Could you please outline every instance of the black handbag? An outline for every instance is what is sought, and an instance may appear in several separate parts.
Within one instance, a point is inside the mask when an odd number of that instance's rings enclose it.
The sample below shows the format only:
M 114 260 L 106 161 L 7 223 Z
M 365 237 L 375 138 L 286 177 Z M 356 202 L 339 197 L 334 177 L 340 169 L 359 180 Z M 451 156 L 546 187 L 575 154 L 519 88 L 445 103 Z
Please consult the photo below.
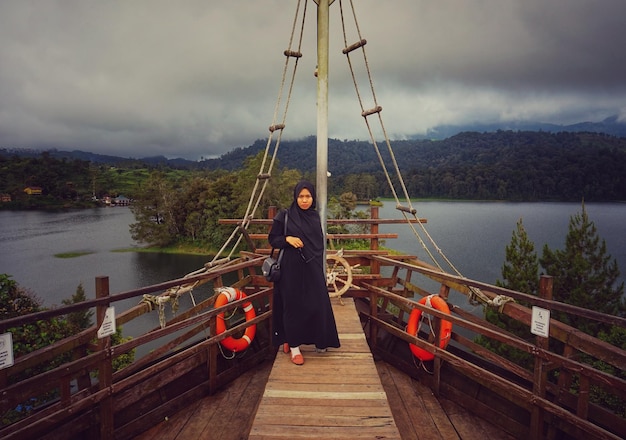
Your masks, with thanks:
M 273 247 L 270 256 L 265 259 L 262 265 L 262 272 L 267 281 L 275 282 L 280 280 L 281 272 L 281 263 L 284 250 L 285 249 L 281 249 L 278 254 L 278 259 L 274 258 L 274 249 Z M 287 228 L 288 214 L 286 211 L 285 216 L 284 233 L 286 237 Z

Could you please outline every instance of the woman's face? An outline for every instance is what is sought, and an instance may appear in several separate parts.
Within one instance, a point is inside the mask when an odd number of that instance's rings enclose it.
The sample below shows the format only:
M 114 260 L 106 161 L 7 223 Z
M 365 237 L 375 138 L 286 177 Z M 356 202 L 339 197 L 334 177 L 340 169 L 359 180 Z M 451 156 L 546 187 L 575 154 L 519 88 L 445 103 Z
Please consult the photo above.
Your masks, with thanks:
M 309 190 L 305 188 L 304 187 L 299 194 L 297 199 L 297 203 L 300 209 L 304 210 L 308 210 L 311 206 L 313 202 L 313 199 Z

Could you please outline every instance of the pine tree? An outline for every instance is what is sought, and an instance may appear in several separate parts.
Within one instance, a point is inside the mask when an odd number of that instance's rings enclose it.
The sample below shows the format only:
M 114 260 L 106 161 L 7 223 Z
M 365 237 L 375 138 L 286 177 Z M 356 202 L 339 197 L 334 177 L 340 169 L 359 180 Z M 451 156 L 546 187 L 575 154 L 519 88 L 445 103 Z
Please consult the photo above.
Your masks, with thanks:
M 83 311 L 72 312 L 67 315 L 67 321 L 75 333 L 92 326 L 92 319 L 94 312 L 90 310 L 81 310 Z M 69 299 L 62 300 L 62 304 L 66 305 L 70 305 L 86 301 L 86 293 L 81 282 L 77 287 L 75 294 Z
M 539 261 L 548 274 L 554 277 L 553 299 L 562 302 L 598 311 L 603 313 L 623 316 L 626 311 L 626 305 L 623 299 L 624 283 L 617 284 L 620 273 L 616 260 L 607 253 L 606 242 L 599 237 L 594 223 L 590 221 L 583 202 L 581 213 L 576 214 L 570 218 L 569 231 L 566 238 L 565 249 L 552 251 L 545 244 L 543 254 Z M 555 318 L 596 337 L 600 331 L 611 332 L 610 326 L 589 319 L 561 313 L 553 313 Z
M 501 270 L 503 281 L 497 280 L 495 285 L 506 288 L 519 291 L 524 293 L 537 295 L 538 289 L 538 270 L 539 268 L 537 255 L 534 248 L 534 245 L 529 239 L 521 218 L 520 218 L 512 235 L 511 243 L 505 248 L 505 262 Z
M 536 295 L 538 291 L 538 260 L 533 244 L 529 239 L 521 219 L 519 219 L 516 226 L 516 230 L 512 233 L 511 243 L 506 248 L 505 253 L 506 259 L 501 270 L 503 280 L 496 280 L 497 286 L 530 294 Z M 485 312 L 485 320 L 509 332 L 529 341 L 534 339 L 528 326 L 493 309 L 487 308 Z M 496 341 L 492 341 L 482 336 L 478 338 L 478 342 L 496 353 L 511 360 L 520 365 L 532 368 L 533 362 L 532 355 Z

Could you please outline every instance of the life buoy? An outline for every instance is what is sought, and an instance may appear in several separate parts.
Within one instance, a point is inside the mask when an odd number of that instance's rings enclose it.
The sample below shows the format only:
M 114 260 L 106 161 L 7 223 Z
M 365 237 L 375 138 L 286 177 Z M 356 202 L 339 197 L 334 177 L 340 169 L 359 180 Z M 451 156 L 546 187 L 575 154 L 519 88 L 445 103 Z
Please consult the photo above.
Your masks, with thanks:
M 223 347 L 231 351 L 236 352 L 245 350 L 251 343 L 255 336 L 256 330 L 256 324 L 246 328 L 244 334 L 241 338 L 235 338 L 230 336 L 220 341 Z M 246 297 L 245 293 L 231 287 L 227 287 L 221 289 L 214 306 L 217 308 L 234 301 L 242 299 Z M 247 322 L 256 317 L 254 307 L 250 301 L 243 303 L 243 308 Z M 224 313 L 220 313 L 217 317 L 216 324 L 216 331 L 218 335 L 226 331 L 226 325 L 224 317 Z
M 430 295 L 419 300 L 418 303 L 438 310 L 449 315 L 450 311 L 448 305 L 442 298 L 437 295 Z M 422 310 L 416 308 L 411 311 L 406 331 L 412 336 L 417 336 Z M 445 320 L 441 320 L 440 329 L 440 336 L 439 347 L 445 349 L 449 342 L 451 337 L 452 322 Z M 411 343 L 410 348 L 415 357 L 423 361 L 429 361 L 434 359 L 434 354 Z

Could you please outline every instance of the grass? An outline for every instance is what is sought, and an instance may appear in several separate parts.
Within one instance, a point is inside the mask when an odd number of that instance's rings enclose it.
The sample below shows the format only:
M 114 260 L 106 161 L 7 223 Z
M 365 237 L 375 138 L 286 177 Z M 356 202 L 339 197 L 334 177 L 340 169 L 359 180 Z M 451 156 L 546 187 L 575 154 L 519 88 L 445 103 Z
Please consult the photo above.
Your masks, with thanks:
M 80 257 L 86 255 L 92 254 L 95 252 L 87 251 L 81 251 L 79 252 L 72 252 L 58 253 L 53 255 L 57 258 L 75 258 Z
M 197 246 L 189 245 L 175 245 L 167 247 L 137 247 L 117 249 L 112 252 L 127 252 L 150 253 L 180 254 L 193 255 L 215 255 L 217 251 L 214 249 L 209 249 Z

